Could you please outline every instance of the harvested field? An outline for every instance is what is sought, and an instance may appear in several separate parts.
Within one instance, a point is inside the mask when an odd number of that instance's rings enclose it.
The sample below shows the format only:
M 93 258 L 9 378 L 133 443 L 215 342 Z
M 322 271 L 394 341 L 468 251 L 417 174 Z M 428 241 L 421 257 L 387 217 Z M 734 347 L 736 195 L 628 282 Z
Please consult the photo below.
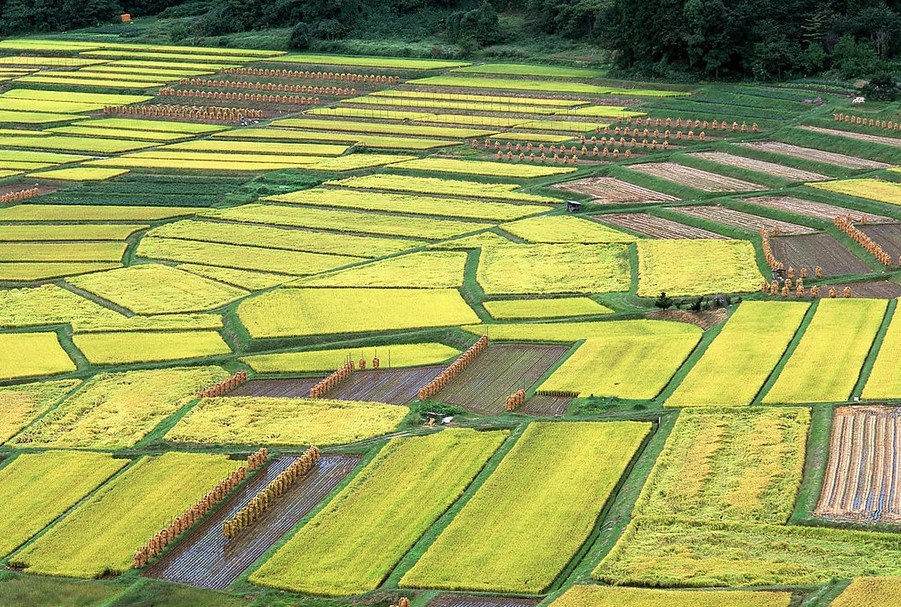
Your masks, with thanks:
M 764 141 L 762 142 L 750 142 L 737 144 L 745 147 L 782 155 L 834 165 L 850 169 L 875 169 L 886 168 L 892 165 L 875 161 L 837 153 L 772 141 Z
M 814 181 L 830 179 L 826 175 L 794 168 L 775 163 L 719 152 L 699 152 L 688 154 L 688 156 L 722 164 L 775 176 L 792 181 Z
M 690 167 L 671 162 L 656 162 L 628 165 L 628 169 L 633 170 L 662 179 L 699 190 L 710 192 L 736 192 L 762 190 L 767 188 L 745 181 Z
M 757 197 L 745 198 L 745 202 L 795 214 L 832 222 L 836 217 L 851 214 L 854 218 L 865 217 L 868 223 L 890 223 L 898 221 L 893 218 L 866 213 L 824 203 L 817 202 L 786 196 L 761 196 Z
M 851 287 L 853 297 L 871 298 L 887 298 L 889 299 L 901 297 L 901 285 L 887 280 L 875 281 L 846 283 L 831 285 L 835 287 L 839 292 L 843 292 L 845 287 Z
M 558 417 L 564 415 L 572 399 L 570 396 L 553 396 L 536 394 L 527 400 L 523 406 L 516 410 L 517 412 L 535 416 L 543 417 L 552 416 Z
M 871 238 L 895 259 L 898 259 L 901 254 L 901 223 L 896 223 L 887 225 L 857 225 L 856 227 L 865 233 Z
M 224 589 L 328 495 L 355 466 L 359 457 L 344 455 L 324 455 L 309 474 L 302 477 L 268 508 L 252 525 L 230 540 L 225 539 L 221 524 L 238 512 L 296 458 L 288 456 L 275 458 L 228 501 L 162 559 L 144 572 L 146 576 L 204 588 Z
M 538 599 L 534 599 L 514 597 L 481 595 L 453 594 L 439 594 L 428 603 L 427 607 L 534 607 L 541 601 Z
M 639 203 L 646 203 L 676 201 L 680 198 L 638 186 L 612 177 L 590 177 L 554 185 L 554 188 L 592 196 L 592 202 L 602 204 Z
M 505 398 L 520 388 L 527 389 L 537 381 L 569 351 L 569 346 L 510 344 L 492 344 L 446 387 L 431 399 L 465 407 L 477 413 L 492 415 L 504 412 Z
M 679 213 L 755 232 L 764 227 L 770 230 L 778 230 L 779 233 L 787 235 L 808 234 L 816 233 L 816 230 L 807 226 L 785 222 L 740 211 L 725 207 L 709 205 L 705 206 L 679 207 L 671 209 Z
M 446 367 L 434 366 L 357 371 L 326 394 L 328 399 L 370 402 L 379 402 L 391 404 L 402 405 L 416 399 L 419 389 L 437 376 Z
M 837 136 L 845 137 L 853 139 L 897 147 L 901 147 L 901 138 L 896 138 L 873 135 L 863 133 L 804 125 L 795 127 L 797 128 L 808 131 Z
M 819 502 L 814 514 L 828 518 L 901 522 L 901 491 L 896 491 L 896 480 L 901 472 L 901 452 L 898 447 L 901 437 L 901 408 L 880 406 L 837 407 L 834 415 L 827 467 Z
M 791 266 L 797 269 L 806 268 L 813 274 L 813 269 L 817 266 L 821 267 L 825 276 L 831 276 L 851 274 L 865 274 L 870 272 L 868 267 L 828 233 L 780 237 L 771 238 L 773 252 L 776 258 L 787 267 Z
M 303 378 L 301 379 L 285 379 L 251 380 L 239 386 L 234 390 L 228 393 L 228 396 L 280 397 L 308 398 L 310 390 L 321 378 Z
M 727 239 L 727 237 L 710 231 L 644 213 L 633 213 L 631 214 L 607 214 L 591 216 L 591 218 L 614 227 L 624 228 L 632 232 L 651 238 L 676 239 Z

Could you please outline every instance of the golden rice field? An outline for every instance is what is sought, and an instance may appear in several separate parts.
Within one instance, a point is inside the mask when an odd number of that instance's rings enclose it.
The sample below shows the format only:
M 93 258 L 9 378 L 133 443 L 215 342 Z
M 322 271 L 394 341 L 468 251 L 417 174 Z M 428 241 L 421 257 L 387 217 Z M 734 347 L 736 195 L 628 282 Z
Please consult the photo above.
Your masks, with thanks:
M 114 459 L 110 454 L 70 451 L 47 451 L 42 453 L 21 454 L 0 469 L 1 527 L 3 531 L 0 541 L 0 554 L 7 555 L 14 550 L 79 501 L 129 462 L 124 459 Z
M 456 290 L 450 289 L 286 288 L 282 288 L 242 301 L 237 310 L 240 320 L 254 338 L 353 333 L 461 325 L 477 322 L 478 318 Z M 336 304 L 341 314 L 335 314 Z
M 596 222 L 581 219 L 566 215 L 546 215 L 507 223 L 501 226 L 503 230 L 530 242 L 535 243 L 562 243 L 585 244 L 620 243 L 631 243 L 637 241 L 636 237 Z
M 894 182 L 879 179 L 864 178 L 860 179 L 853 179 L 833 181 L 807 183 L 806 186 L 833 192 L 863 198 L 894 205 L 901 204 L 901 184 Z
M 83 223 L 79 224 L 25 225 L 4 225 L 0 237 L 0 241 L 8 242 L 13 241 L 119 241 L 124 240 L 135 232 L 145 229 L 150 226 L 138 224 L 96 224 Z
M 34 332 L 32 333 L 0 333 L 0 380 L 29 377 L 57 375 L 75 371 L 76 366 L 61 345 L 56 332 Z
M 118 263 L 102 262 L 0 262 L 0 281 L 28 282 L 98 271 L 113 269 L 122 266 Z
M 294 445 L 316 445 L 321 446 L 356 442 L 392 431 L 410 413 L 407 407 L 370 402 L 339 401 L 322 399 L 302 400 L 290 398 L 228 397 L 202 400 L 166 434 L 165 438 L 171 442 L 211 445 L 223 444 L 252 446 L 262 444 L 283 446 Z
M 167 417 L 178 411 L 195 398 L 195 393 L 227 377 L 226 372 L 218 367 L 194 367 L 135 371 L 95 375 L 77 392 L 10 441 L 13 446 L 68 448 L 119 449 L 133 446 Z
M 75 277 L 66 280 L 71 284 L 139 314 L 158 314 L 201 311 L 217 308 L 249 293 L 246 291 L 161 264 L 141 264 L 125 268 Z
M 531 294 L 600 293 L 628 291 L 631 283 L 631 270 L 627 246 L 620 244 L 585 245 L 581 244 L 549 244 L 517 245 L 512 244 L 501 246 L 489 246 L 482 249 L 478 271 L 478 280 L 487 295 Z
M 887 300 L 863 299 L 824 299 L 818 302 L 815 312 L 798 345 L 771 388 L 763 398 L 763 403 L 770 404 L 840 401 L 848 399 L 858 379 L 859 373 L 883 320 L 887 304 Z M 823 343 L 840 342 L 841 348 L 824 348 Z
M 326 185 L 366 189 L 441 195 L 467 196 L 467 197 L 538 203 L 559 203 L 561 200 L 542 196 L 519 192 L 521 185 L 509 183 L 485 183 L 452 179 L 443 179 L 427 177 L 415 177 L 381 174 L 375 174 L 362 177 L 349 178 L 337 181 L 326 182 Z
M 121 332 L 144 331 L 193 330 L 221 330 L 223 325 L 222 316 L 217 314 L 197 313 L 171 314 L 144 316 L 114 316 L 101 319 L 89 317 L 73 321 L 72 327 L 75 334 L 84 333 L 101 333 L 117 331 Z
M 333 499 L 250 577 L 251 582 L 282 589 L 331 596 L 345 596 L 375 589 L 422 534 L 460 495 L 507 436 L 507 431 L 477 432 L 471 429 L 450 429 L 428 436 L 394 439 L 382 448 L 374 459 Z
M 112 321 L 123 317 L 119 314 L 92 301 L 59 286 L 50 284 L 37 287 L 5 290 L 0 291 L 0 327 L 9 328 L 75 323 L 86 320 L 97 322 Z
M 650 424 L 637 422 L 618 422 L 606 423 L 574 422 L 536 423 L 530 425 L 493 473 L 401 581 L 401 586 L 536 594 L 546 590 L 569 561 L 594 527 L 596 519 L 622 474 L 650 428 Z
M 351 189 L 336 189 L 314 188 L 264 198 L 265 201 L 289 203 L 313 206 L 323 206 L 385 212 L 391 212 L 501 221 L 506 221 L 546 211 L 550 208 L 544 205 L 510 204 L 477 200 L 469 200 L 412 194 L 404 194 L 385 192 L 367 192 Z
M 738 607 L 789 607 L 793 596 L 789 592 L 769 591 L 718 590 L 704 591 L 647 589 L 589 585 L 574 585 L 552 603 L 553 607 Z
M 418 136 L 438 138 L 466 139 L 494 134 L 495 130 L 482 128 L 463 128 L 417 125 L 372 122 L 364 121 L 340 120 L 308 118 L 286 119 L 274 121 L 272 126 L 313 130 L 340 131 L 407 136 Z
M 164 207 L 104 205 L 100 206 L 82 205 L 67 205 L 29 204 L 0 208 L 0 222 L 88 221 L 149 221 L 191 215 L 198 211 L 188 207 Z
M 450 288 L 462 286 L 464 279 L 464 269 L 467 259 L 466 253 L 458 251 L 422 251 L 407 255 L 375 261 L 346 269 L 299 280 L 295 284 L 307 287 L 360 287 L 383 288 Z
M 861 397 L 868 400 L 887 399 L 892 398 L 901 393 L 901 378 L 898 373 L 898 369 L 901 364 L 901 315 L 895 309 L 867 381 L 862 392 Z
M 78 334 L 73 337 L 74 343 L 91 363 L 97 365 L 109 365 L 197 359 L 212 356 L 231 354 L 232 350 L 217 331 L 171 331 L 161 332 L 136 330 L 125 333 L 115 332 L 97 332 Z
M 14 562 L 30 573 L 86 578 L 123 573 L 131 567 L 133 554 L 156 532 L 194 503 L 237 467 L 237 462 L 221 455 L 203 455 L 173 452 L 156 457 L 143 457 L 106 485 L 35 542 L 15 555 Z
M 809 308 L 809 304 L 802 302 L 762 302 L 748 301 L 741 304 L 728 320 L 727 324 L 666 402 L 666 406 L 679 407 L 737 405 L 746 405 L 752 402 L 779 361 L 799 328 Z
M 613 310 L 586 297 L 565 297 L 557 298 L 512 300 L 498 300 L 486 301 L 483 305 L 493 318 L 500 320 L 510 320 L 540 318 L 570 317 L 609 314 Z
M 832 603 L 832 607 L 865 607 L 873 605 L 891 605 L 901 601 L 901 578 L 895 577 L 862 577 L 854 579 L 851 583 Z
M 639 268 L 638 296 L 655 297 L 664 291 L 669 295 L 700 295 L 718 293 L 732 293 L 753 292 L 759 289 L 762 277 L 756 263 L 754 248 L 750 242 L 737 240 L 693 240 L 675 239 L 671 240 L 638 240 Z
M 258 373 L 281 373 L 330 372 L 340 367 L 348 360 L 356 361 L 363 359 L 370 361 L 377 356 L 386 368 L 405 367 L 438 364 L 449 360 L 461 354 L 458 349 L 439 343 L 430 342 L 410 344 L 390 344 L 357 348 L 335 349 L 252 355 L 240 359 Z
M 527 164 L 515 164 L 499 162 L 469 161 L 446 158 L 425 158 L 398 163 L 393 168 L 408 170 L 470 174 L 515 178 L 534 178 L 565 174 L 577 171 L 576 167 L 558 167 Z
M 0 444 L 13 437 L 16 433 L 33 420 L 44 413 L 52 406 L 80 384 L 80 380 L 55 380 L 0 388 L 0 401 L 3 405 L 4 414 L 0 419 Z

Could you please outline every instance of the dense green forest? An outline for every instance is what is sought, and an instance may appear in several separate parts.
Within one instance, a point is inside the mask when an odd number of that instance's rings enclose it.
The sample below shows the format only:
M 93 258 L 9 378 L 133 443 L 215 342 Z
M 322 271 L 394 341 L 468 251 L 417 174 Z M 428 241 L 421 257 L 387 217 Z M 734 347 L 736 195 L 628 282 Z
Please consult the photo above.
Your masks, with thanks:
M 6 35 L 74 29 L 109 24 L 120 12 L 165 20 L 169 42 L 229 43 L 229 36 L 242 32 L 279 30 L 281 44 L 296 49 L 355 50 L 351 41 L 359 41 L 359 52 L 373 52 L 363 41 L 395 41 L 394 51 L 441 56 L 470 56 L 530 58 L 552 55 L 556 48 L 581 48 L 612 62 L 622 73 L 664 78 L 781 79 L 827 73 L 843 78 L 866 77 L 881 71 L 893 71 L 901 58 L 901 0 L 573 0 L 564 3 L 557 0 L 0 0 L 0 34 Z

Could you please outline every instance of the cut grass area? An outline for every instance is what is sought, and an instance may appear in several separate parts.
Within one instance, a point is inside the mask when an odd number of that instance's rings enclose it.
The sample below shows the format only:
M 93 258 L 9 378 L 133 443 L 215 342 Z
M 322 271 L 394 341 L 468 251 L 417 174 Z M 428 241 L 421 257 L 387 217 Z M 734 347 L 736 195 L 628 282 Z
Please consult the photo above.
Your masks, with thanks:
M 0 444 L 4 443 L 29 423 L 44 413 L 53 405 L 81 383 L 77 380 L 57 380 L 6 387 L 0 388 L 0 405 L 3 411 L 3 415 L 0 419 Z
M 606 226 L 599 223 L 565 215 L 552 215 L 525 219 L 505 224 L 501 226 L 503 230 L 533 243 L 562 243 L 585 244 L 620 243 L 630 243 L 638 240 L 635 236 Z
M 0 554 L 7 555 L 29 539 L 105 481 L 126 464 L 129 460 L 115 459 L 109 454 L 68 451 L 49 451 L 41 453 L 19 455 L 12 462 L 0 469 L 0 498 L 2 502 L 0 531 Z
M 133 554 L 155 533 L 170 522 L 173 515 L 184 511 L 215 486 L 217 482 L 237 468 L 238 462 L 221 455 L 203 455 L 180 453 L 169 453 L 156 457 L 145 457 L 106 485 L 48 532 L 15 556 L 14 561 L 30 573 L 86 578 L 99 577 L 108 573 L 123 573 L 131 567 Z
M 247 291 L 217 282 L 161 264 L 142 264 L 112 271 L 96 273 L 68 279 L 69 283 L 128 309 L 137 314 L 158 314 L 200 311 L 216 308 L 245 295 Z
M 238 307 L 238 317 L 254 338 L 320 335 L 450 326 L 477 322 L 477 317 L 455 289 L 397 289 L 283 288 L 245 300 Z
M 513 204 L 475 200 L 467 200 L 411 194 L 399 194 L 383 192 L 371 192 L 344 188 L 338 189 L 314 188 L 290 193 L 266 197 L 263 201 L 281 202 L 312 206 L 321 206 L 423 215 L 502 221 L 506 221 L 546 211 L 551 207 L 541 205 Z
M 784 524 L 791 515 L 802 477 L 808 428 L 810 424 L 810 410 L 806 408 L 756 408 L 728 409 L 695 409 L 682 412 L 635 505 L 635 517 L 672 517 L 711 522 L 732 521 Z
M 532 423 L 497 468 L 418 562 L 401 580 L 401 586 L 538 594 L 546 590 L 574 555 L 593 529 L 597 518 L 631 459 L 650 429 L 650 424 L 635 422 L 592 423 L 588 422 Z
M 503 341 L 574 342 L 585 340 L 576 351 L 539 386 L 539 390 L 573 392 L 578 393 L 580 397 L 603 396 L 633 399 L 652 399 L 660 392 L 699 342 L 703 333 L 701 329 L 693 325 L 662 321 L 637 320 L 632 321 L 499 324 L 490 326 L 491 339 Z M 479 336 L 485 332 L 485 324 L 463 328 Z
M 669 295 L 702 295 L 714 293 L 746 293 L 758 290 L 763 279 L 757 266 L 755 250 L 751 242 L 736 240 L 717 240 L 661 239 L 661 240 L 638 240 L 639 269 L 638 296 L 654 297 L 665 291 Z
M 731 405 L 746 405 L 751 403 L 778 363 L 792 340 L 807 312 L 810 304 L 799 302 L 761 302 L 749 301 L 741 304 L 722 330 L 671 396 L 666 400 L 666 406 L 679 407 Z
M 534 165 L 485 161 L 471 161 L 446 158 L 424 158 L 395 164 L 392 168 L 419 171 L 456 173 L 505 177 L 512 178 L 532 178 L 571 173 L 576 171 L 576 167 L 553 167 Z
M 122 591 L 121 586 L 101 582 L 82 580 L 70 580 L 43 576 L 17 575 L 0 580 L 0 604 L 16 607 L 95 607 L 112 599 Z
M 462 286 L 464 281 L 464 271 L 467 260 L 467 253 L 460 251 L 422 251 L 414 253 L 377 261 L 367 264 L 299 280 L 292 284 L 308 287 L 361 287 L 384 288 L 449 288 Z
M 475 198 L 505 200 L 519 202 L 550 203 L 558 203 L 562 200 L 537 195 L 521 193 L 519 184 L 505 183 L 485 183 L 472 181 L 380 174 L 361 176 L 335 181 L 326 182 L 326 185 L 364 189 L 381 190 L 441 195 L 465 196 Z
M 329 445 L 349 443 L 371 438 L 394 430 L 409 412 L 408 407 L 377 403 L 315 399 L 243 397 L 203 399 L 165 435 L 165 439 L 174 442 L 207 445 L 229 444 L 254 446 L 260 444 L 285 446 L 300 445 Z
M 488 295 L 510 294 L 542 294 L 628 292 L 631 282 L 631 272 L 628 248 L 622 244 L 585 245 L 581 244 L 549 244 L 488 246 L 482 249 L 477 275 L 478 282 Z
M 375 234 L 436 240 L 442 240 L 462 234 L 490 228 L 491 224 L 443 219 L 414 217 L 353 211 L 323 209 L 295 206 L 263 204 L 249 204 L 221 210 L 213 210 L 206 213 L 208 217 L 239 222 L 300 227 L 367 234 Z
M 439 364 L 459 355 L 461 351 L 440 343 L 428 342 L 411 344 L 390 344 L 365 347 L 265 354 L 242 357 L 241 361 L 249 366 L 257 373 L 285 373 L 330 372 L 339 368 L 349 360 L 364 359 L 368 361 L 378 357 L 383 368 L 395 368 Z
M 193 400 L 197 392 L 227 377 L 227 373 L 218 367 L 195 367 L 137 371 L 96 375 L 77 392 L 9 442 L 11 446 L 25 447 L 119 449 L 133 446 L 162 421 Z
M 790 592 L 772 591 L 717 590 L 707 591 L 643 589 L 590 585 L 575 585 L 550 604 L 554 607 L 747 607 L 789 607 L 793 596 Z
M 75 344 L 93 365 L 112 365 L 180 360 L 227 354 L 232 352 L 217 331 L 191 331 L 175 332 L 131 331 L 126 333 L 116 332 L 106 333 L 100 332 L 79 334 L 72 337 Z
M 505 431 L 477 432 L 471 429 L 452 429 L 421 437 L 394 439 L 385 446 L 365 469 L 277 552 L 249 577 L 251 582 L 297 592 L 334 596 L 346 596 L 375 589 L 419 538 L 460 495 L 507 436 Z
M 819 301 L 813 317 L 798 345 L 768 393 L 762 398 L 766 404 L 844 401 L 848 399 L 858 380 L 860 371 L 883 320 L 888 300 L 860 299 L 824 299 Z M 841 344 L 840 348 L 824 347 L 824 344 Z
M 564 298 L 506 300 L 485 301 L 483 305 L 492 317 L 499 320 L 507 320 L 580 316 L 609 314 L 614 311 L 586 297 L 566 297 Z
M 165 238 L 147 237 L 142 239 L 136 253 L 143 258 L 234 268 L 241 270 L 278 272 L 296 276 L 313 274 L 359 261 L 359 258 L 247 246 L 243 246 Z
M 62 347 L 55 332 L 40 332 L 38 333 L 6 333 L 0 334 L 0 380 L 13 379 L 26 377 L 55 375 L 76 371 L 76 366 Z
M 896 307 L 884 336 L 873 366 L 861 395 L 864 400 L 892 399 L 901 397 L 901 374 L 897 373 L 901 365 L 901 317 Z

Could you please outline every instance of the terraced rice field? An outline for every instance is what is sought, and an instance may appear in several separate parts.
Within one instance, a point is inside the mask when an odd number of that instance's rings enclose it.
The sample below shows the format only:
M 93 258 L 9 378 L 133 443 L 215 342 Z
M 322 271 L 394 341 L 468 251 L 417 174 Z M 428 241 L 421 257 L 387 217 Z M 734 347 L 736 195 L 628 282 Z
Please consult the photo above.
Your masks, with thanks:
M 901 492 L 896 491 L 901 473 L 901 458 L 898 446 L 901 441 L 901 408 L 877 406 L 836 407 L 834 414 L 827 466 L 819 501 L 814 513 L 825 518 L 901 522 Z
M 791 181 L 815 181 L 828 179 L 828 176 L 818 173 L 793 168 L 775 163 L 719 152 L 699 152 L 688 154 L 688 156 L 722 164 L 782 178 Z
M 901 146 L 901 139 L 874 135 L 865 133 L 804 125 L 796 127 L 797 128 L 808 131 L 824 134 L 848 138 L 871 143 L 876 143 L 896 147 Z
M 473 595 L 452 593 L 438 595 L 428 603 L 428 607 L 535 607 L 539 601 L 536 599 L 500 596 Z
M 738 192 L 760 190 L 765 189 L 764 187 L 753 183 L 670 162 L 659 162 L 655 163 L 630 164 L 628 168 L 648 175 L 676 183 L 680 185 L 708 192 Z
M 536 394 L 528 399 L 517 411 L 521 413 L 538 417 L 548 417 L 552 416 L 557 417 L 564 415 L 573 399 L 568 396 L 555 396 Z
M 689 206 L 672 208 L 674 212 L 758 233 L 761 228 L 765 228 L 769 231 L 775 230 L 779 233 L 786 235 L 809 234 L 818 232 L 813 228 L 738 211 L 727 207 L 715 206 Z
M 819 233 L 805 235 L 771 237 L 771 244 L 774 255 L 786 268 L 790 266 L 796 269 L 806 268 L 812 276 L 815 267 L 821 266 L 824 276 L 834 276 L 866 273 L 870 271 L 864 262 L 853 254 L 829 234 Z
M 646 213 L 614 214 L 591 215 L 591 218 L 614 227 L 622 228 L 647 238 L 678 239 L 727 239 L 728 237 L 720 234 Z
M 171 551 L 144 572 L 145 576 L 204 588 L 223 589 L 232 583 L 261 556 L 325 498 L 353 469 L 359 460 L 358 456 L 338 455 L 325 455 L 316 464 L 314 468 L 295 483 L 248 528 L 236 537 L 227 540 L 222 533 L 222 523 L 232 517 L 256 496 L 269 482 L 289 465 L 296 458 L 289 456 L 274 457 L 262 471 L 255 476 L 211 516 L 205 520 Z
M 554 185 L 555 188 L 591 196 L 593 203 L 604 204 L 637 203 L 665 202 L 680 200 L 676 197 L 658 192 L 611 177 L 589 177 L 581 179 Z
M 745 147 L 806 160 L 825 163 L 850 169 L 879 169 L 891 166 L 887 164 L 853 156 L 804 147 L 773 141 L 764 141 L 762 142 L 749 142 L 737 144 Z
M 492 344 L 446 387 L 434 396 L 433 400 L 455 404 L 485 415 L 495 415 L 503 412 L 506 398 L 518 389 L 528 389 L 543 376 L 566 355 L 570 348 L 566 346 L 546 346 L 515 344 Z
M 787 196 L 758 196 L 743 199 L 743 201 L 753 204 L 806 217 L 832 222 L 836 217 L 850 215 L 855 218 L 865 217 L 868 223 L 890 223 L 898 221 L 892 218 L 823 203 Z

